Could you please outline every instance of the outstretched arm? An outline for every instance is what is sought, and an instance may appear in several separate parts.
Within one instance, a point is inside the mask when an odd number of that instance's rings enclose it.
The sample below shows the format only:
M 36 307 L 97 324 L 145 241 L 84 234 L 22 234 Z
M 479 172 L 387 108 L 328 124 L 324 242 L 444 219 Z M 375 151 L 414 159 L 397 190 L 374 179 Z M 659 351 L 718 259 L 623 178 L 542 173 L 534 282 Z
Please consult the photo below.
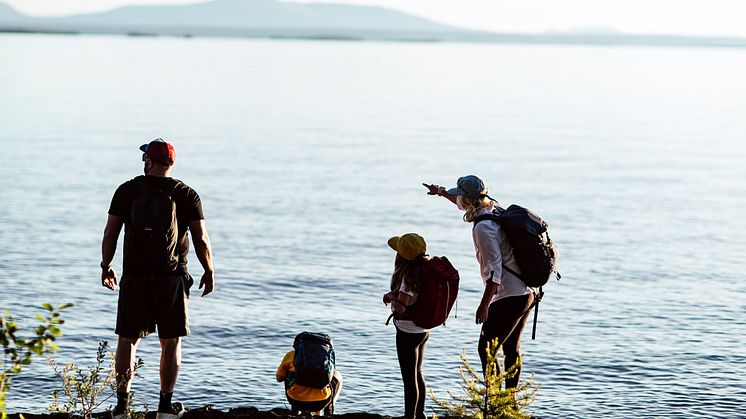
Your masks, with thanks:
M 435 184 L 430 184 L 422 183 L 428 190 L 427 195 L 436 195 L 444 197 L 450 201 L 454 204 L 456 204 L 457 195 L 452 195 L 448 194 L 446 188 Z
M 199 286 L 200 290 L 204 285 L 204 290 L 202 296 L 205 296 L 213 291 L 215 286 L 214 273 L 211 246 L 204 219 L 189 222 L 189 228 L 192 234 L 192 241 L 198 258 L 204 270 Z
M 117 280 L 116 275 L 111 265 L 116 251 L 117 243 L 118 239 L 123 223 L 122 219 L 117 216 L 109 214 L 102 241 L 102 259 L 101 264 L 102 272 L 101 277 L 102 285 L 114 291 L 117 284 Z

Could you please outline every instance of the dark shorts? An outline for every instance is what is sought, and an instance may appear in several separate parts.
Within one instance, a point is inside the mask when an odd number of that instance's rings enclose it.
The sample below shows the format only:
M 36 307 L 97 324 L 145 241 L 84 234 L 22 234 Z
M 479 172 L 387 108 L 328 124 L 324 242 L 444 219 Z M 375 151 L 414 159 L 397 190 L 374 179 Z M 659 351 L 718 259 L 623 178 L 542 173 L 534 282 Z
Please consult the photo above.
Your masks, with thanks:
M 326 399 L 318 401 L 301 401 L 295 400 L 289 397 L 286 392 L 286 397 L 293 411 L 294 410 L 305 412 L 316 412 L 321 411 L 327 407 L 332 401 L 338 385 L 338 381 L 336 377 L 332 377 L 330 384 L 332 394 Z M 287 382 L 286 385 L 287 388 Z
M 183 274 L 168 276 L 137 275 L 129 274 L 122 276 L 120 283 L 116 329 L 116 334 L 122 337 L 134 339 L 143 337 L 155 332 L 157 326 L 159 337 L 165 340 L 189 335 L 188 311 L 189 290 L 193 283 L 192 277 L 188 274 Z

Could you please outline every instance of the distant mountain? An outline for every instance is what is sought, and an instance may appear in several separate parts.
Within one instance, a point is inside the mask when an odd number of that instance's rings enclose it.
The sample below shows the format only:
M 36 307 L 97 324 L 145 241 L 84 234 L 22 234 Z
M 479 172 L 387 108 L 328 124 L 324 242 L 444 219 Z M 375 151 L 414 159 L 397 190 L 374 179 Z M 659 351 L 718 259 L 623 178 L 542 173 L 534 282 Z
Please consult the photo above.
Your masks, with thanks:
M 31 18 L 21 14 L 11 7 L 0 2 L 0 23 L 11 23 L 16 22 L 27 21 Z
M 615 36 L 624 35 L 624 33 L 612 27 L 602 26 L 588 26 L 586 27 L 579 27 L 563 30 L 549 30 L 544 32 L 545 34 L 552 35 L 592 35 Z
M 223 30 L 259 30 L 276 29 L 287 30 L 362 31 L 431 32 L 459 31 L 461 30 L 401 12 L 378 7 L 331 4 L 309 4 L 287 3 L 274 0 L 215 0 L 196 4 L 160 6 L 128 6 L 105 12 L 57 18 L 28 18 L 3 5 L 0 9 L 0 20 L 7 14 L 6 22 L 15 17 L 25 22 L 32 20 L 35 24 L 56 27 L 60 29 L 70 29 L 78 27 L 108 29 L 106 31 L 144 29 L 151 30 L 157 33 L 178 30 L 200 30 L 219 28 Z
M 133 36 L 151 35 L 274 38 L 408 41 L 427 42 L 470 42 L 516 44 L 610 45 L 650 45 L 667 46 L 728 47 L 746 48 L 746 38 L 624 34 L 611 28 L 597 27 L 583 28 L 534 34 L 502 33 L 467 30 L 438 23 L 416 16 L 380 7 L 333 4 L 305 4 L 282 2 L 275 0 L 215 0 L 197 4 L 161 6 L 128 6 L 105 12 L 53 18 L 26 17 L 0 2 L 0 32 L 85 33 L 125 34 Z

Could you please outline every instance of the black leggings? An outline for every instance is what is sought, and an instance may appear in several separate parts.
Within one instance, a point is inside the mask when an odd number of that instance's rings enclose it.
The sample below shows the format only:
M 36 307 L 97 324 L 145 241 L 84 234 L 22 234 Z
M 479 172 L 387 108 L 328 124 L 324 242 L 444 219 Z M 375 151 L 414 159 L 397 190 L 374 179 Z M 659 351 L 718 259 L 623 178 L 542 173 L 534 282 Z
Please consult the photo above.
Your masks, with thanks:
M 492 303 L 489 307 L 488 319 L 482 327 L 478 348 L 483 370 L 486 371 L 486 353 L 487 343 L 496 338 L 503 351 L 506 371 L 516 364 L 516 374 L 512 377 L 505 380 L 506 388 L 517 388 L 521 371 L 521 365 L 517 362 L 520 357 L 520 338 L 528 317 L 527 310 L 535 298 L 533 294 L 526 295 L 506 297 Z M 498 361 L 497 366 L 497 373 L 501 372 Z
M 416 334 L 403 332 L 397 329 L 396 342 L 398 358 L 404 387 L 405 408 L 404 419 L 418 419 L 425 418 L 425 412 L 426 385 L 422 370 L 425 345 L 429 337 L 429 332 Z

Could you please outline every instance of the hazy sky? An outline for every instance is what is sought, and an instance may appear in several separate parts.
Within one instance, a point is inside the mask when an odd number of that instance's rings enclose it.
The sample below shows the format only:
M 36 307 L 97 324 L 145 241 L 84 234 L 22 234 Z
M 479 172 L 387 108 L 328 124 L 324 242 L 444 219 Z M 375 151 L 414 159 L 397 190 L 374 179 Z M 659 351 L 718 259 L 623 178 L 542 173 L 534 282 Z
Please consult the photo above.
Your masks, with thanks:
M 663 33 L 689 35 L 715 35 L 746 36 L 746 0 L 741 0 L 338 0 L 326 2 L 384 6 L 419 15 L 437 21 L 468 28 L 512 32 L 536 32 L 582 28 L 608 27 L 631 33 Z M 61 15 L 104 10 L 124 5 L 141 4 L 179 4 L 200 2 L 205 0 L 0 0 L 27 14 L 40 15 Z M 296 2 L 320 2 L 312 0 L 299 0 Z

